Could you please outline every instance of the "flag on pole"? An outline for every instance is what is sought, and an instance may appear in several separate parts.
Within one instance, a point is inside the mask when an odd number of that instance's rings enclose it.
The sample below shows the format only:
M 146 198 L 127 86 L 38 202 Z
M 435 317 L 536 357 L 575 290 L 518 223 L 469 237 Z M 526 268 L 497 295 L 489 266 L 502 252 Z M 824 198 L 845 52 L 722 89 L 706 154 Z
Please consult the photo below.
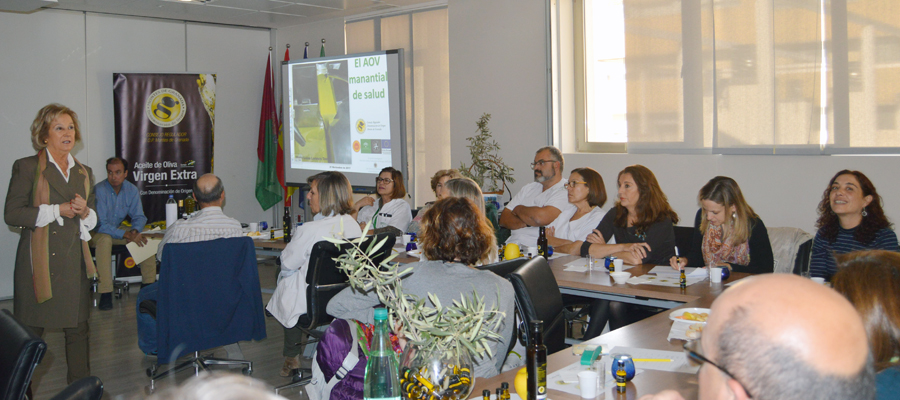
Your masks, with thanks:
M 267 57 L 267 63 L 262 101 L 257 147 L 258 159 L 255 195 L 262 208 L 267 210 L 282 200 L 283 187 L 278 179 L 277 166 L 277 158 L 278 148 L 276 130 L 279 125 L 274 99 L 272 70 L 271 65 L 271 53 Z
M 277 133 L 278 140 L 277 169 L 279 182 L 283 189 L 285 194 L 284 197 L 285 207 L 291 207 L 291 198 L 297 187 L 287 187 L 285 179 L 284 151 L 285 147 L 285 140 L 283 128 L 284 123 L 283 112 L 283 107 L 279 107 L 279 122 Z M 286 48 L 284 59 L 285 62 L 290 61 L 289 49 L 290 45 L 288 44 Z
M 308 54 L 309 42 L 305 42 L 305 46 L 303 54 L 303 59 L 307 59 L 308 58 Z
M 320 41 L 322 41 L 322 46 L 320 52 L 320 57 L 325 57 L 325 42 L 326 42 L 324 38 Z

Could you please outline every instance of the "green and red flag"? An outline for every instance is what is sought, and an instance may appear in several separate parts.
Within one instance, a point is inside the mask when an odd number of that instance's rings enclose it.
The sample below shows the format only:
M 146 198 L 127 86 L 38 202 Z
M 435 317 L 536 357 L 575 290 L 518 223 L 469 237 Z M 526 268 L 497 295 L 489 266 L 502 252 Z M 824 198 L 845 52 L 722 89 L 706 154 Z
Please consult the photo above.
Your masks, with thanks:
M 277 112 L 274 97 L 273 78 L 271 64 L 271 55 L 268 55 L 263 94 L 257 148 L 258 158 L 256 188 L 255 192 L 257 200 L 263 209 L 267 210 L 282 200 L 284 191 L 283 184 L 283 157 L 278 157 L 279 149 L 277 132 L 279 125 Z M 279 181 L 278 164 L 281 164 L 281 181 Z
M 291 197 L 297 189 L 296 187 L 287 187 L 285 180 L 284 152 L 286 147 L 283 123 L 284 123 L 283 112 L 283 107 L 279 107 L 279 113 L 278 138 L 277 170 L 279 182 L 284 191 L 284 199 L 286 208 L 291 206 Z M 289 44 L 285 52 L 284 61 L 286 62 L 290 61 L 289 48 Z

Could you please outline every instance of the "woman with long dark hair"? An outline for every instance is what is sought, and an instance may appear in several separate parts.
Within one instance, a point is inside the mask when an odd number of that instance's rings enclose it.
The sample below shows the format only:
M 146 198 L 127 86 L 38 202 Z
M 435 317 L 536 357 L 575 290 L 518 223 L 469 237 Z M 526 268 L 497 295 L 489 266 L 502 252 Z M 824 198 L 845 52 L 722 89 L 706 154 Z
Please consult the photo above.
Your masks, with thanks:
M 818 229 L 813 244 L 810 268 L 811 276 L 829 279 L 837 270 L 833 254 L 843 254 L 858 250 L 875 249 L 900 251 L 900 245 L 889 221 L 885 215 L 882 206 L 882 200 L 871 181 L 861 171 L 841 170 L 831 179 L 818 207 L 819 216 L 816 225 Z

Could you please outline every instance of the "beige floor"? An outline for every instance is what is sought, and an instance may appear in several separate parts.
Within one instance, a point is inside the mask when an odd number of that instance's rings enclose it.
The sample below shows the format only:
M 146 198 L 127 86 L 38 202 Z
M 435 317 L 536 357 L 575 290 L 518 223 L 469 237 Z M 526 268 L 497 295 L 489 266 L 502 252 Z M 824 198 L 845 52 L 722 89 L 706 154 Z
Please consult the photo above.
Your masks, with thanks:
M 91 372 L 103 381 L 105 389 L 104 399 L 141 399 L 146 395 L 145 387 L 150 383 L 145 370 L 157 359 L 143 354 L 137 345 L 135 307 L 138 289 L 136 284 L 120 299 L 113 299 L 114 308 L 109 311 L 100 311 L 94 307 L 90 320 Z M 284 358 L 281 356 L 283 335 L 282 326 L 273 318 L 266 318 L 267 339 L 257 342 L 240 342 L 245 358 L 253 362 L 253 377 L 262 380 L 272 387 L 289 383 L 289 379 L 278 376 Z M 33 379 L 36 399 L 48 399 L 66 386 L 66 370 L 63 333 L 59 331 L 48 331 L 44 338 L 50 348 L 37 368 Z M 278 269 L 274 263 L 274 259 L 260 260 L 259 269 L 262 288 L 274 288 Z M 293 399 L 306 399 L 299 389 L 281 393 L 285 397 Z M 193 372 L 184 371 L 175 377 L 175 382 L 184 382 Z M 0 301 L 0 308 L 12 309 L 12 300 Z M 226 357 L 224 349 L 215 349 L 216 356 Z M 157 384 L 158 389 L 172 385 L 171 381 Z M 269 300 L 270 294 L 263 293 L 264 304 Z

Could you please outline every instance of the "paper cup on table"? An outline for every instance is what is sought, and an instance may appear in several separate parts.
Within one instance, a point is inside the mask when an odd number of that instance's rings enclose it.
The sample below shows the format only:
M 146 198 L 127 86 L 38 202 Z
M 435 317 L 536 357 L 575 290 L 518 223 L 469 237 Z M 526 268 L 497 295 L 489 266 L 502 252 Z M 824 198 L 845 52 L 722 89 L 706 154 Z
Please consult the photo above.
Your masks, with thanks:
M 622 272 L 624 271 L 623 267 L 624 263 L 624 260 L 619 258 L 618 258 L 613 261 L 616 273 L 617 272 Z
M 825 279 L 822 277 L 812 277 L 811 280 L 819 284 L 823 284 L 825 283 Z
M 597 393 L 597 382 L 598 374 L 593 371 L 588 370 L 586 371 L 582 371 L 578 373 L 579 383 L 582 398 L 592 399 L 596 397 Z
M 404 246 L 409 243 L 411 239 L 411 235 L 409 234 L 406 234 L 402 235 L 402 245 Z
M 710 281 L 713 283 L 720 283 L 722 279 L 722 267 L 712 267 L 710 270 Z
M 252 232 L 257 232 L 259 231 L 259 227 L 258 223 L 254 222 L 250 222 L 252 223 L 249 223 L 249 230 L 252 234 Z

